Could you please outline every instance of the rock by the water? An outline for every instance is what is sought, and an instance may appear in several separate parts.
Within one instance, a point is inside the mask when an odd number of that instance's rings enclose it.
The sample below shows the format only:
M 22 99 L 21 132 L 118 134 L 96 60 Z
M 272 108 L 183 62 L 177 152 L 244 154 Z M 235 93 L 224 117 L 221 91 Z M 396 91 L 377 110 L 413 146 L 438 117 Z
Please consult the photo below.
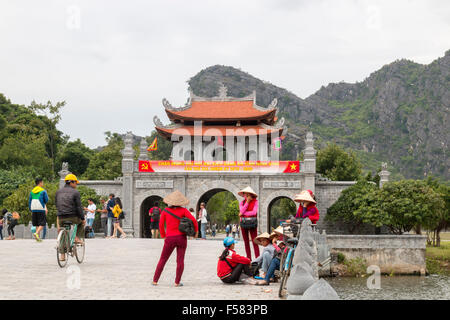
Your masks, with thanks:
M 323 279 L 320 279 L 313 284 L 303 293 L 302 300 L 339 300 L 339 296 L 338 295 L 332 286 L 328 284 L 328 282 Z
M 289 294 L 300 295 L 304 293 L 315 281 L 313 277 L 303 266 L 299 265 L 295 265 L 291 271 L 291 273 L 288 279 L 286 284 L 286 288 Z

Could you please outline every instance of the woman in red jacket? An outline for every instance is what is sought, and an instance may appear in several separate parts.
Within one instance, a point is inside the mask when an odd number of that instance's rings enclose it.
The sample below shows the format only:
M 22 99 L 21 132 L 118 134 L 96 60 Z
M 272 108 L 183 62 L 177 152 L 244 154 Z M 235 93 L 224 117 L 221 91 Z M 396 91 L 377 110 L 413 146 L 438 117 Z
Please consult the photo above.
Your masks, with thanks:
M 316 224 L 320 217 L 319 212 L 316 206 L 316 202 L 314 198 L 314 195 L 311 190 L 304 190 L 299 194 L 295 196 L 294 201 L 301 202 L 296 215 L 295 218 L 304 218 L 308 217 L 311 221 L 312 224 Z
M 254 243 L 254 240 L 257 236 L 257 220 L 258 204 L 257 195 L 250 186 L 249 186 L 242 190 L 238 194 L 243 197 L 245 197 L 243 201 L 239 203 L 239 207 L 240 211 L 239 215 L 241 224 L 241 228 L 242 236 L 244 242 L 246 254 L 247 258 L 251 259 L 250 238 L 253 244 L 255 258 L 259 257 L 260 254 L 258 245 Z
M 217 274 L 220 279 L 225 283 L 230 284 L 239 281 L 243 282 L 247 284 L 256 284 L 251 277 L 250 266 L 251 261 L 247 258 L 239 255 L 234 251 L 236 240 L 232 237 L 226 237 L 223 242 L 225 247 L 225 249 L 222 254 L 219 258 L 217 268 Z
M 189 203 L 189 200 L 180 192 L 177 190 L 163 199 L 163 201 L 169 206 L 161 214 L 159 222 L 159 226 L 161 238 L 165 238 L 164 246 L 161 255 L 160 259 L 156 268 L 152 284 L 156 285 L 167 261 L 175 248 L 177 249 L 177 265 L 175 282 L 175 286 L 182 286 L 181 278 L 184 268 L 184 258 L 187 245 L 187 239 L 186 234 L 180 232 L 179 229 L 180 220 L 169 213 L 171 213 L 179 218 L 188 217 L 193 223 L 195 227 L 196 237 L 198 232 L 198 226 L 197 222 L 191 213 L 187 209 L 183 207 Z

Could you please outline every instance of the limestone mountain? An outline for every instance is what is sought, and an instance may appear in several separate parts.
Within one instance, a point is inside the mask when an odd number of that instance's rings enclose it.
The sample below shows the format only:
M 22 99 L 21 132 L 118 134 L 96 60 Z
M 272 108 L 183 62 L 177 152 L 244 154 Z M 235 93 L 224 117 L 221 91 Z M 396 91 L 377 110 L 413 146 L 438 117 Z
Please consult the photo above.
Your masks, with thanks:
M 256 78 L 247 73 L 232 67 L 216 65 L 206 68 L 193 77 L 188 82 L 194 93 L 201 96 L 216 96 L 221 82 L 227 87 L 229 96 L 243 97 L 256 89 L 257 105 L 267 106 L 274 97 L 278 99 L 279 116 L 284 116 L 289 130 L 284 144 L 282 158 L 293 159 L 303 147 L 304 134 L 310 128 L 315 135 L 317 148 L 321 148 L 328 142 L 333 141 L 342 146 L 354 150 L 364 165 L 366 170 L 377 171 L 382 161 L 388 162 L 389 168 L 397 178 L 402 177 L 419 179 L 431 174 L 447 181 L 450 177 L 450 160 L 448 147 L 450 141 L 449 118 L 450 96 L 450 50 L 427 66 L 403 59 L 395 61 L 374 72 L 361 82 L 353 83 L 331 83 L 322 87 L 315 93 L 304 100 L 287 90 Z

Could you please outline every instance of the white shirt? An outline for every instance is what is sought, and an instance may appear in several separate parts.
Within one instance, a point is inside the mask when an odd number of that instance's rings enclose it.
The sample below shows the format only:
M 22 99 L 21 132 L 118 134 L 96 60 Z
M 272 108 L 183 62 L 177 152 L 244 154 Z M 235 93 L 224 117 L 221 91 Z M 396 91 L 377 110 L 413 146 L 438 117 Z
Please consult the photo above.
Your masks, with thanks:
M 95 212 L 91 212 L 87 211 L 87 213 L 86 218 L 89 219 L 95 219 L 95 214 L 96 206 L 93 202 L 93 204 L 87 206 L 88 210 L 92 210 Z
M 200 212 L 202 212 L 201 223 L 207 223 L 208 221 L 206 217 L 207 216 L 207 212 L 206 209 L 204 209 Z

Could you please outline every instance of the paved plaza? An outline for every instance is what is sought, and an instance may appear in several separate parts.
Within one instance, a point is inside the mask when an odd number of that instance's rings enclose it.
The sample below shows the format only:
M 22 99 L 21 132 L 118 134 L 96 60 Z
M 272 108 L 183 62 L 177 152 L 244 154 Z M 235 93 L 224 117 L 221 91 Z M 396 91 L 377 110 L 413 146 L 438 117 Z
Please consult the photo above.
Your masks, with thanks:
M 183 287 L 174 287 L 176 256 L 175 251 L 168 261 L 156 288 L 150 284 L 163 246 L 163 239 L 87 239 L 85 262 L 80 265 L 70 256 L 68 266 L 62 269 L 58 265 L 56 259 L 55 240 L 45 240 L 41 243 L 31 240 L 0 241 L 0 252 L 2 272 L 0 283 L 0 300 L 17 299 L 170 299 L 194 300 L 227 299 L 246 299 L 267 300 L 278 299 L 278 283 L 267 286 L 256 286 L 236 284 L 224 285 L 216 275 L 217 259 L 223 249 L 222 241 L 204 240 L 189 240 L 186 254 L 185 267 L 182 279 Z M 236 245 L 237 252 L 244 255 L 244 243 L 240 242 Z

